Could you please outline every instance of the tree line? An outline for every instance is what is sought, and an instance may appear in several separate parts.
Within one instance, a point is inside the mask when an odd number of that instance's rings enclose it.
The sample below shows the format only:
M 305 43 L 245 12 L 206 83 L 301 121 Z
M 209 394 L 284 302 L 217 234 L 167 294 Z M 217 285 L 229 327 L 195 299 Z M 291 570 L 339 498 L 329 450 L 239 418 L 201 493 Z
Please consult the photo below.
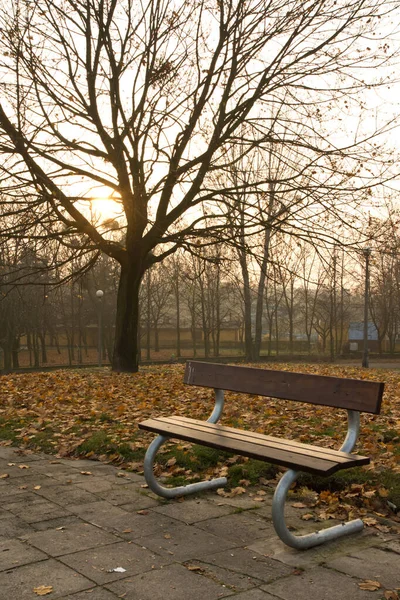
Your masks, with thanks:
M 318 352 L 333 358 L 348 351 L 348 323 L 362 321 L 365 289 L 365 260 L 362 253 L 346 252 L 341 246 L 320 255 L 313 246 L 280 234 L 272 237 L 266 268 L 261 257 L 243 263 L 242 248 L 233 249 L 217 242 L 195 253 L 180 251 L 147 271 L 140 289 L 140 323 L 138 343 L 142 360 L 151 359 L 163 348 L 169 348 L 163 356 L 195 356 L 214 357 L 237 354 L 256 362 L 261 356 Z M 114 342 L 119 272 L 114 262 L 104 254 L 90 270 L 81 272 L 79 263 L 69 265 L 60 273 L 45 269 L 32 251 L 8 244 L 9 253 L 0 255 L 0 345 L 5 369 L 18 368 L 21 349 L 29 352 L 31 366 L 49 364 L 47 352 L 57 353 L 56 363 L 80 364 L 96 361 L 99 322 L 104 356 L 111 362 Z M 400 328 L 400 262 L 394 243 L 389 244 L 386 235 L 386 245 L 376 246 L 372 250 L 369 302 L 369 319 L 376 327 L 379 351 L 395 351 Z M 25 271 L 35 273 L 36 283 L 24 284 Z M 14 275 L 21 272 L 22 283 L 18 285 Z M 160 344 L 160 333 L 169 333 Z M 95 296 L 98 290 L 105 292 L 102 298 Z

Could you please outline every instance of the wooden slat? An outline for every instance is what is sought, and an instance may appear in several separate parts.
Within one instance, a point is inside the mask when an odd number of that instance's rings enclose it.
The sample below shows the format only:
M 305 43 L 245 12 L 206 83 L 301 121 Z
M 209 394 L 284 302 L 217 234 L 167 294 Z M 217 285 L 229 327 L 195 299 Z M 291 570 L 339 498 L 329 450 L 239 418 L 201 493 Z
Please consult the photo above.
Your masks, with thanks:
M 256 445 L 265 446 L 269 448 L 286 449 L 295 453 L 310 456 L 310 451 L 314 457 L 345 463 L 354 458 L 354 455 L 327 448 L 306 444 L 292 440 L 284 439 L 245 430 L 238 429 L 175 415 L 171 417 L 160 417 L 156 420 L 160 422 L 181 425 L 195 431 L 210 431 L 217 434 L 222 430 L 225 437 L 229 437 L 233 439 L 248 441 Z
M 259 434 L 259 439 L 255 441 L 246 437 L 247 432 L 199 421 L 200 426 L 196 429 L 196 420 L 190 420 L 190 425 L 174 418 L 161 417 L 163 418 L 149 419 L 139 424 L 139 428 L 184 440 L 232 452 L 287 467 L 300 469 L 312 473 L 328 475 L 338 470 L 369 463 L 369 458 L 334 451 L 330 451 L 328 455 L 320 452 L 320 448 L 304 445 L 291 446 L 286 444 L 286 440 L 275 438 L 270 442 L 267 437 Z M 300 446 L 302 450 L 309 449 L 309 453 L 299 453 Z M 282 442 L 281 448 L 277 442 Z
M 237 392 L 253 394 L 314 404 L 379 414 L 381 406 L 384 384 L 380 382 L 358 380 L 263 369 L 192 361 L 187 361 L 186 366 L 184 380 L 188 385 L 217 388 Z

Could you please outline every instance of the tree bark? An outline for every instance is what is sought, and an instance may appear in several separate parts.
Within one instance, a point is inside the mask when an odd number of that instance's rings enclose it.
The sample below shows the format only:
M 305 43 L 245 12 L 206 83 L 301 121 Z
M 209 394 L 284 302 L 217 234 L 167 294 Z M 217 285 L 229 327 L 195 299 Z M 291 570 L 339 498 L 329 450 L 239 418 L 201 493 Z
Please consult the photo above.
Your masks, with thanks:
M 117 300 L 117 311 L 115 337 L 112 366 L 113 371 L 124 372 L 137 372 L 139 367 L 139 350 L 138 337 L 139 315 L 139 296 L 140 286 L 144 271 L 139 262 L 133 258 L 121 266 L 121 270 Z

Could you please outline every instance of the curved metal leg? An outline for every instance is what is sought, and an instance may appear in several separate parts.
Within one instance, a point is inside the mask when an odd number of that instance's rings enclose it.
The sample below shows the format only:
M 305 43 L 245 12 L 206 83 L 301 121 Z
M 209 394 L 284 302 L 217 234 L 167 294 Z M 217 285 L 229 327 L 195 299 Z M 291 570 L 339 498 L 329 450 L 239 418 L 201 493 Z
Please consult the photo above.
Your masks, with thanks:
M 284 513 L 285 500 L 288 492 L 292 484 L 297 478 L 300 473 L 298 471 L 288 470 L 282 477 L 279 482 L 274 494 L 272 508 L 272 518 L 275 529 L 281 540 L 287 545 L 299 550 L 304 550 L 324 543 L 331 540 L 363 530 L 364 525 L 361 519 L 354 520 L 309 534 L 298 536 L 293 535 L 288 529 L 285 522 Z
M 160 435 L 152 441 L 146 453 L 144 461 L 144 473 L 146 481 L 152 491 L 157 494 L 165 498 L 173 498 L 207 490 L 214 490 L 223 487 L 227 484 L 227 479 L 224 477 L 206 481 L 199 482 L 172 488 L 167 488 L 159 484 L 154 476 L 153 467 L 155 458 L 158 451 L 161 446 L 168 438 Z
M 152 441 L 147 450 L 144 461 L 144 475 L 149 488 L 158 495 L 168 499 L 191 494 L 208 490 L 214 490 L 223 487 L 227 484 L 227 478 L 223 477 L 172 488 L 167 488 L 159 484 L 155 478 L 153 468 L 156 455 L 162 444 L 169 438 L 165 436 L 160 435 Z M 216 388 L 215 393 L 215 405 L 212 413 L 207 421 L 215 424 L 219 419 L 223 410 L 224 400 L 224 391 Z

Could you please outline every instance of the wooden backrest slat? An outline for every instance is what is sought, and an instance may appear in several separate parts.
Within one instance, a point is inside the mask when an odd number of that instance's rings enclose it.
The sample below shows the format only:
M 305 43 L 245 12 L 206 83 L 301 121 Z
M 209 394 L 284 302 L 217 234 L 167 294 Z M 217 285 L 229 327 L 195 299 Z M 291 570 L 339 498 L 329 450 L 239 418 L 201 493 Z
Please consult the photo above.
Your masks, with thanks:
M 217 388 L 236 392 L 253 394 L 320 405 L 328 406 L 376 414 L 380 413 L 384 384 L 379 382 L 297 373 L 285 371 L 266 370 L 258 368 L 235 366 L 194 361 L 187 361 L 186 366 L 184 380 L 186 384 L 205 387 Z

